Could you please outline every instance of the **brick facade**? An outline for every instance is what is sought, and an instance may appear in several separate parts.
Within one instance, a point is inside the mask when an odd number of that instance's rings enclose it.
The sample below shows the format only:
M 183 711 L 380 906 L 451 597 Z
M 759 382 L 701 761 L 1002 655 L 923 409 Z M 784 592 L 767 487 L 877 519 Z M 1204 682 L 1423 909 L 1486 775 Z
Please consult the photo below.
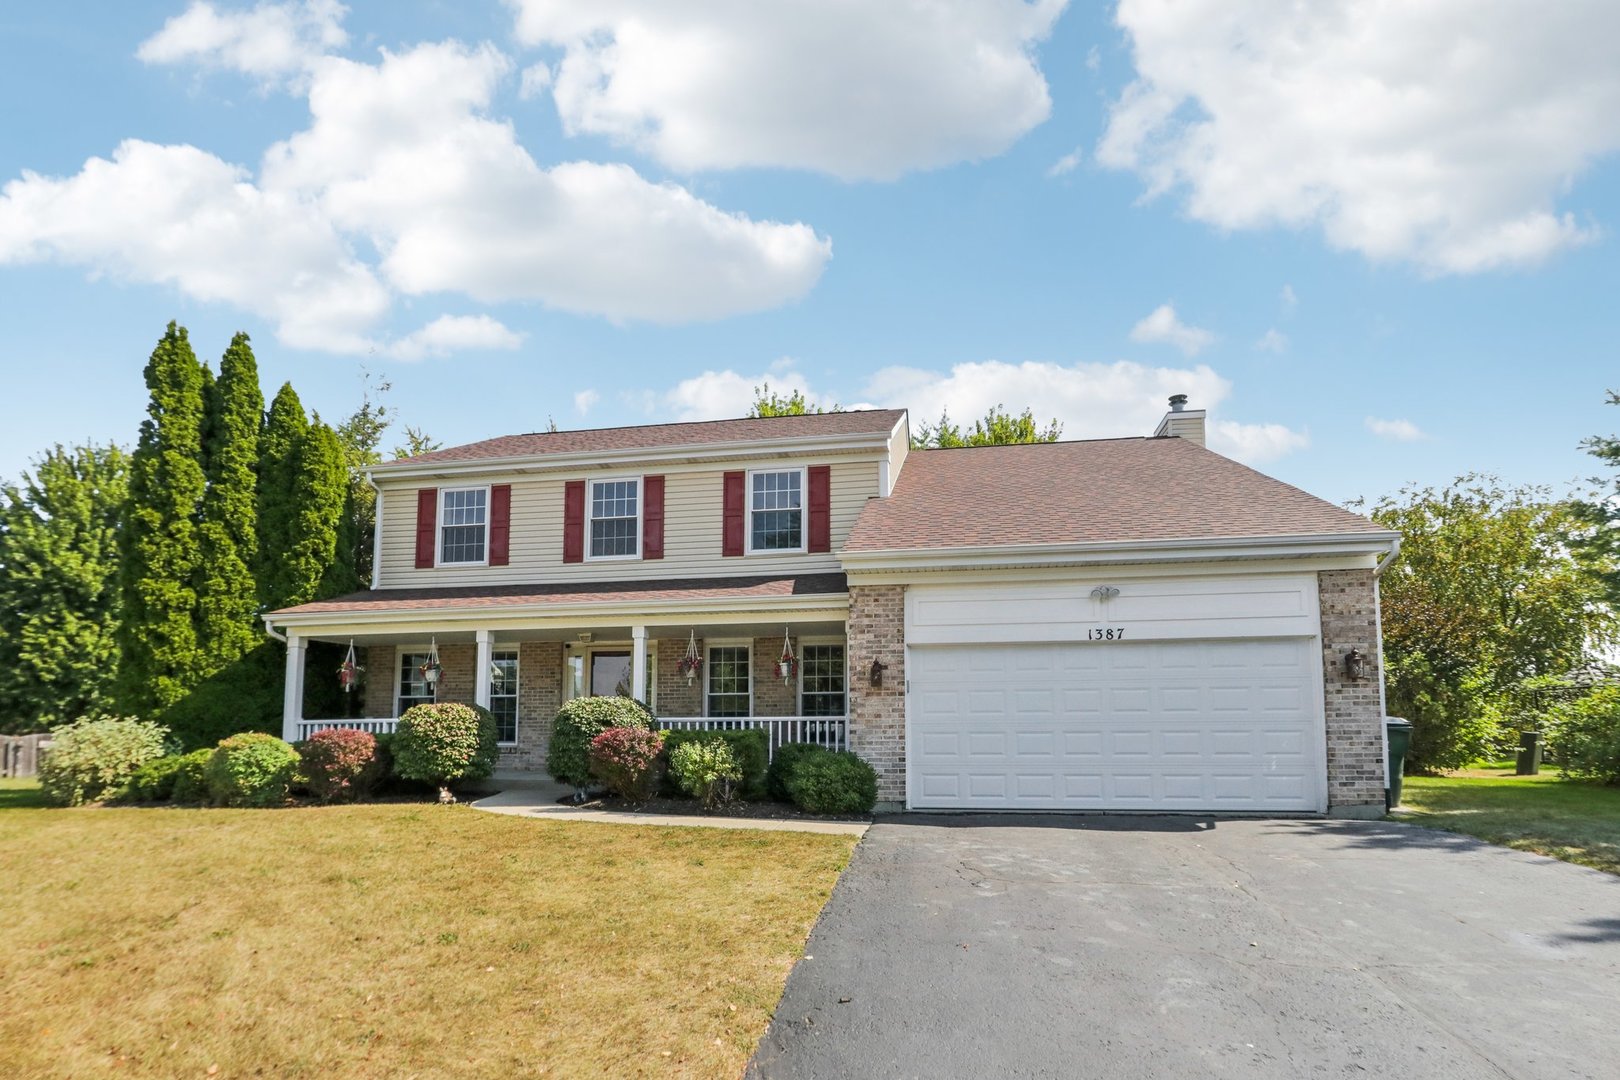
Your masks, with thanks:
M 1329 813 L 1336 816 L 1377 817 L 1384 813 L 1384 722 L 1380 688 L 1382 679 L 1376 585 L 1372 570 L 1322 571 L 1318 576 L 1321 619 L 1326 715 L 1326 751 Z M 1345 677 L 1344 657 L 1354 647 L 1366 656 L 1365 676 L 1357 681 Z
M 395 646 L 390 645 L 366 647 L 361 663 L 365 667 L 363 716 L 367 718 L 388 718 L 394 716 L 393 694 L 398 677 Z
M 879 805 L 900 806 L 905 802 L 905 672 L 904 585 L 857 586 L 849 587 L 849 603 L 847 657 L 850 749 L 877 769 Z M 881 689 L 869 685 L 869 673 L 874 659 L 885 665 Z
M 657 710 L 661 716 L 688 717 L 702 715 L 703 680 L 701 674 L 690 682 L 677 669 L 678 662 L 685 656 L 688 645 L 687 639 L 666 638 L 656 640 L 657 658 L 655 678 Z M 696 640 L 700 655 L 704 655 L 705 642 L 701 638 Z
M 561 642 L 523 642 L 519 646 L 517 745 L 502 748 L 500 765 L 502 769 L 539 770 L 544 769 L 553 721 L 561 704 L 563 667 Z

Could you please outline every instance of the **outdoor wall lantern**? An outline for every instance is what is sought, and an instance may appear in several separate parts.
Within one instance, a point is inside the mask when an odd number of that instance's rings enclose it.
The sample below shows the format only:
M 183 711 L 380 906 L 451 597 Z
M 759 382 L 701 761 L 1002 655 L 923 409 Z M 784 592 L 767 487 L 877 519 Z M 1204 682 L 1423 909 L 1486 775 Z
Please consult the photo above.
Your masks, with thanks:
M 882 688 L 883 684 L 883 674 L 887 666 L 880 660 L 874 659 L 871 665 L 869 675 L 869 684 L 873 689 Z
M 1346 655 L 1344 659 L 1344 666 L 1346 677 L 1352 680 L 1358 680 L 1364 678 L 1366 673 L 1366 657 L 1358 648 L 1352 648 Z

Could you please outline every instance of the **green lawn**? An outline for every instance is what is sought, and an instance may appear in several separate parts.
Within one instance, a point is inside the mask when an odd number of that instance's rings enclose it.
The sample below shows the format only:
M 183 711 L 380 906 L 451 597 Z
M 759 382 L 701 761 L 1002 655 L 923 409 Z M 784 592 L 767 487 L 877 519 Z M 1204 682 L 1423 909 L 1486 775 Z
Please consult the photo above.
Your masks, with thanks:
M 1620 874 L 1620 788 L 1564 781 L 1549 769 L 1534 777 L 1514 777 L 1510 762 L 1506 769 L 1472 769 L 1451 777 L 1405 777 L 1402 809 L 1394 815 L 1395 819 L 1466 834 L 1492 842 Z
M 456 806 L 394 804 L 257 811 L 182 809 L 43 809 L 32 786 L 0 781 L 0 1055 L 6 1077 L 234 1077 L 739 1076 L 779 999 L 783 983 L 851 850 L 854 838 L 796 833 L 524 821 Z

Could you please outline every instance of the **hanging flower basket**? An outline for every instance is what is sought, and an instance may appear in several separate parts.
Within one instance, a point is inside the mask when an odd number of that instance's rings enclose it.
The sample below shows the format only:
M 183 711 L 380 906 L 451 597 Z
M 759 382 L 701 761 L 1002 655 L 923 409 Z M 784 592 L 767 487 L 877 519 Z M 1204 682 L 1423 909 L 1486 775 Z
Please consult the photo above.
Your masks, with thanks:
M 435 686 L 442 674 L 443 668 L 439 660 L 436 647 L 436 638 L 431 643 L 429 656 L 422 664 L 418 666 L 418 670 L 426 683 L 431 687 Z
M 355 650 L 351 640 L 347 655 L 338 670 L 338 675 L 340 687 L 346 693 L 354 691 L 357 687 L 364 669 L 357 663 Z
M 695 641 L 695 631 L 689 633 L 689 643 L 686 652 L 676 664 L 677 671 L 686 678 L 688 685 L 692 684 L 701 671 L 702 659 Z
M 791 639 L 785 629 L 783 652 L 774 665 L 774 672 L 776 677 L 782 679 L 784 683 L 791 682 L 798 672 L 798 660 L 793 650 Z

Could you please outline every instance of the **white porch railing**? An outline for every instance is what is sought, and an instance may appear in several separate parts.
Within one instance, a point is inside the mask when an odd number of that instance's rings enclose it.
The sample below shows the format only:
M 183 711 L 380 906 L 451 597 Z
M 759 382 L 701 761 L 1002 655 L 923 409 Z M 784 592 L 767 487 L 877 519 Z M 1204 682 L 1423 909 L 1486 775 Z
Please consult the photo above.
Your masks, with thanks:
M 831 717 L 665 717 L 658 720 L 659 727 L 666 730 L 735 730 L 760 729 L 766 731 L 768 758 L 773 758 L 777 748 L 787 743 L 799 742 L 816 744 L 835 751 L 847 750 L 847 717 Z
M 315 731 L 334 728 L 360 730 L 374 735 L 394 733 L 398 723 L 398 718 L 359 718 L 357 719 L 333 719 L 299 720 L 297 724 L 297 741 L 307 740 Z

